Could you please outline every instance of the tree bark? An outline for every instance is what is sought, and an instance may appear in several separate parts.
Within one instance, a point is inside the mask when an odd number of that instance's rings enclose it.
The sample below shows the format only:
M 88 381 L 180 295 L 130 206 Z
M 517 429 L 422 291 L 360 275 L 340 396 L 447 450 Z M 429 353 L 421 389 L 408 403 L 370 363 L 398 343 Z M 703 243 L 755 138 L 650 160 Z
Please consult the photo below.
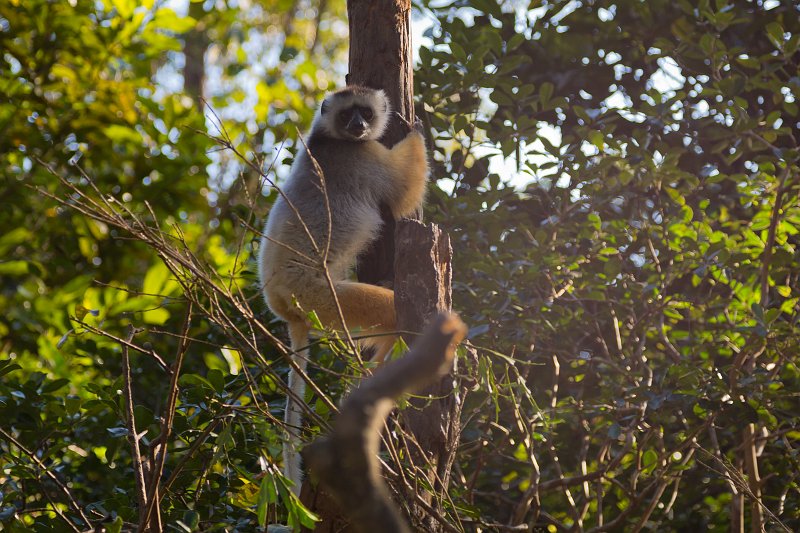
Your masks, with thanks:
M 452 251 L 449 236 L 434 224 L 427 225 L 411 220 L 403 220 L 398 223 L 396 235 L 396 250 L 399 258 L 396 262 L 395 304 L 399 331 L 421 332 L 428 321 L 440 313 L 449 312 L 452 306 Z M 426 485 L 433 486 L 433 493 L 424 490 L 421 483 L 416 489 L 436 514 L 444 515 L 440 504 L 449 486 L 450 474 L 460 436 L 460 417 L 463 403 L 452 374 L 448 374 L 410 400 L 410 407 L 402 412 L 401 423 L 413 437 L 417 445 L 411 445 L 408 450 L 410 460 L 427 478 Z M 414 523 L 422 530 L 430 532 L 442 531 L 442 524 L 428 511 L 415 503 L 409 493 L 407 498 Z M 406 338 L 409 345 L 414 339 Z
M 349 71 L 346 80 L 347 85 L 361 85 L 385 91 L 393 110 L 399 113 L 411 124 L 414 120 L 413 95 L 413 73 L 411 59 L 410 0 L 377 1 L 363 0 L 347 0 L 347 8 L 350 34 Z M 380 236 L 358 260 L 355 273 L 359 281 L 388 287 L 394 285 L 395 222 L 387 205 L 381 208 L 383 223 Z M 350 531 L 349 520 L 342 515 L 336 502 L 324 491 L 305 482 L 300 493 L 300 500 L 322 519 L 316 526 L 315 533 L 342 532 Z M 408 132 L 405 124 L 393 115 L 381 140 L 386 146 L 391 147 L 405 137 Z
M 393 109 L 402 115 L 411 123 L 414 119 L 413 96 L 413 75 L 411 55 L 411 37 L 409 16 L 411 7 L 410 0 L 379 1 L 365 0 L 347 0 L 347 6 L 350 33 L 349 72 L 346 83 L 361 85 L 384 90 L 388 96 Z M 395 118 L 390 123 L 381 141 L 389 147 L 405 138 L 407 132 L 406 126 Z
M 385 90 L 393 109 L 402 115 L 411 124 L 414 120 L 413 95 L 413 74 L 411 58 L 410 0 L 377 1 L 367 0 L 347 0 L 350 36 L 348 84 L 362 85 Z M 394 243 L 395 221 L 385 205 L 382 211 L 383 224 L 381 235 L 359 259 L 356 271 L 358 279 L 362 282 L 392 287 L 394 279 Z M 381 141 L 390 148 L 406 136 L 407 128 L 397 117 L 393 117 Z
M 197 109 L 202 113 L 204 109 L 204 88 L 206 79 L 204 57 L 209 45 L 209 40 L 206 32 L 205 25 L 202 21 L 205 15 L 202 3 L 195 2 L 189 4 L 189 15 L 197 21 L 197 25 L 186 34 L 184 44 L 184 53 L 185 63 L 183 71 L 184 77 L 184 91 L 191 96 L 195 103 Z
M 406 220 L 395 223 L 388 210 L 384 210 L 384 226 L 381 236 L 373 245 L 369 252 L 360 258 L 357 273 L 360 281 L 394 286 L 398 330 L 420 332 L 426 323 L 438 313 L 451 311 L 451 250 L 448 236 L 437 227 Z M 384 89 L 394 108 L 410 122 L 414 122 L 413 85 L 409 0 L 375 2 L 367 0 L 347 0 L 350 31 L 349 83 Z M 420 467 L 438 495 L 446 492 L 459 435 L 461 402 L 457 394 L 453 394 L 453 378 L 445 377 L 421 393 L 422 398 L 412 402 L 412 407 L 403 413 L 402 422 L 420 447 L 412 446 L 408 454 L 415 466 Z M 432 532 L 441 530 L 441 524 L 432 518 L 428 512 L 414 503 L 410 493 L 406 498 L 415 525 Z M 381 141 L 389 147 L 407 135 L 407 127 L 395 118 Z M 438 499 L 427 494 L 424 499 L 439 513 Z M 423 398 L 429 395 L 439 399 L 431 401 Z M 413 339 L 406 338 L 406 342 L 411 346 Z

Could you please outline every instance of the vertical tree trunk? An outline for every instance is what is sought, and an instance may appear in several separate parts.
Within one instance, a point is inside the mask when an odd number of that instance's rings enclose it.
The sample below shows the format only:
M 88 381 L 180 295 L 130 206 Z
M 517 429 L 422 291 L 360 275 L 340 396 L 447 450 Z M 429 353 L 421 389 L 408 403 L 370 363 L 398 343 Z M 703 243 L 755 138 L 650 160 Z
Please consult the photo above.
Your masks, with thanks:
M 395 302 L 399 330 L 420 332 L 428 321 L 441 312 L 451 311 L 452 303 L 452 251 L 449 236 L 434 225 L 425 225 L 415 220 L 403 220 L 398 223 L 396 235 L 397 257 L 403 259 L 395 262 Z M 419 393 L 419 397 L 411 401 L 411 408 L 402 412 L 401 422 L 412 435 L 419 447 L 413 446 L 408 450 L 410 460 L 427 476 L 427 483 L 418 485 L 417 490 L 436 514 L 442 516 L 442 496 L 446 494 L 450 480 L 450 474 L 460 436 L 460 417 L 463 404 L 452 375 L 447 375 L 438 382 Z M 429 532 L 443 531 L 442 524 L 427 511 L 413 502 L 411 493 L 407 498 L 417 528 Z M 432 495 L 423 489 L 426 484 L 433 487 Z M 413 339 L 405 339 L 410 344 Z
M 758 456 L 756 444 L 756 424 L 750 423 L 743 429 L 743 448 L 745 468 L 747 475 L 747 479 L 750 490 L 751 505 L 750 522 L 750 529 L 752 533 L 761 533 L 765 530 L 764 523 L 764 514 L 761 505 L 761 478 L 759 473 L 758 460 Z
M 413 94 L 413 73 L 411 61 L 411 39 L 409 13 L 411 6 L 410 0 L 347 0 L 347 7 L 350 33 L 349 70 L 346 83 L 366 86 L 385 90 L 393 108 L 410 122 L 414 121 Z M 387 286 L 392 286 L 394 279 L 394 243 L 395 223 L 388 208 L 384 206 L 382 213 L 384 224 L 380 236 L 366 253 L 359 258 L 356 277 L 363 282 Z M 404 138 L 407 133 L 405 125 L 394 116 L 382 139 L 383 143 L 390 147 Z
M 730 533 L 745 533 L 744 512 L 745 502 L 743 490 L 734 485 L 732 488 L 732 499 L 730 505 L 731 512 L 730 521 Z M 737 472 L 744 474 L 743 464 L 741 459 L 736 461 Z M 744 478 L 743 474 L 741 477 Z
M 421 332 L 427 321 L 438 313 L 451 310 L 451 250 L 448 236 L 434 226 L 427 226 L 415 221 L 400 221 L 396 225 L 386 209 L 384 215 L 384 231 L 369 253 L 359 261 L 358 276 L 360 280 L 372 283 L 393 283 L 399 331 Z M 400 0 L 375 2 L 370 0 L 347 0 L 350 31 L 350 58 L 348 83 L 367 85 L 385 90 L 394 108 L 410 122 L 414 120 L 413 97 L 413 78 L 410 30 L 410 0 Z M 427 474 L 428 481 L 438 494 L 446 492 L 458 437 L 461 404 L 453 390 L 452 377 L 447 377 L 421 393 L 442 399 L 429 402 L 422 400 L 404 413 L 402 422 L 421 446 L 408 451 L 410 459 Z M 431 532 L 441 530 L 441 525 L 415 504 L 410 494 L 407 500 L 416 524 Z M 407 127 L 395 119 L 382 140 L 389 147 L 407 135 Z M 426 500 L 438 511 L 437 499 L 427 495 Z M 395 261 L 394 257 L 402 257 L 403 261 Z M 411 345 L 412 339 L 405 339 Z
M 368 252 L 360 257 L 357 272 L 360 281 L 394 287 L 399 330 L 420 332 L 427 321 L 441 311 L 449 311 L 451 307 L 451 250 L 448 236 L 437 227 L 410 220 L 399 221 L 396 226 L 388 209 L 383 209 L 384 227 L 380 237 Z M 348 84 L 356 84 L 384 90 L 394 109 L 410 122 L 414 121 L 410 26 L 410 0 L 347 0 L 350 34 L 350 46 Z M 441 515 L 440 496 L 446 492 L 459 435 L 461 401 L 453 392 L 453 377 L 447 377 L 421 394 L 424 398 L 428 393 L 438 400 L 417 400 L 415 408 L 405 411 L 401 422 L 421 447 L 408 450 L 408 457 L 428 479 L 418 487 L 418 493 L 425 494 L 424 485 L 433 486 L 437 497 L 427 493 L 424 498 L 435 513 Z M 343 524 L 332 510 L 330 500 L 306 486 L 301 499 L 310 504 L 323 520 L 316 531 L 332 531 Z M 417 505 L 413 494 L 407 494 L 405 505 L 411 512 L 414 529 L 435 532 L 442 530 L 442 525 L 421 506 Z M 407 136 L 407 126 L 394 116 L 381 141 L 389 147 Z M 394 262 L 395 253 L 404 260 Z M 410 345 L 414 339 L 405 339 Z
M 189 5 L 189 15 L 197 21 L 197 25 L 186 34 L 184 44 L 184 51 L 185 63 L 183 71 L 184 77 L 184 90 L 192 97 L 198 110 L 202 113 L 204 105 L 205 68 L 204 57 L 210 43 L 202 20 L 205 14 L 203 3 L 195 2 Z

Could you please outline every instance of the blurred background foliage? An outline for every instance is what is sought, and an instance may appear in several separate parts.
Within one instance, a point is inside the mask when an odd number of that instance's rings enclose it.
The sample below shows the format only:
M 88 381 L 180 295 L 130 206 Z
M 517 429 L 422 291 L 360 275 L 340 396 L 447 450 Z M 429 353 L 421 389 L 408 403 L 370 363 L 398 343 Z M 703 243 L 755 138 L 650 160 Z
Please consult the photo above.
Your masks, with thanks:
M 418 109 L 432 137 L 433 179 L 426 217 L 446 227 L 455 245 L 454 305 L 471 328 L 479 359 L 464 369 L 464 427 L 448 502 L 448 520 L 457 530 L 502 530 L 501 525 L 583 530 L 726 531 L 763 523 L 768 530 L 800 530 L 798 333 L 800 192 L 797 131 L 800 84 L 800 8 L 790 0 L 492 2 L 473 0 L 419 0 L 412 16 L 420 40 L 415 75 Z M 313 519 L 290 496 L 278 471 L 284 363 L 273 341 L 254 333 L 253 350 L 234 344 L 229 333 L 242 311 L 229 302 L 215 303 L 234 321 L 225 327 L 174 269 L 159 251 L 116 226 L 82 214 L 78 194 L 53 176 L 110 202 L 114 211 L 155 224 L 204 264 L 216 282 L 242 295 L 269 330 L 284 336 L 257 294 L 253 258 L 258 228 L 275 194 L 257 170 L 279 182 L 323 92 L 343 84 L 348 51 L 345 3 L 339 0 L 275 0 L 175 2 L 9 0 L 0 4 L 0 362 L 0 523 L 10 531 L 84 531 L 87 520 L 114 530 L 138 521 L 124 400 L 120 341 L 134 325 L 141 353 L 131 353 L 136 421 L 148 446 L 158 438 L 171 381 L 156 356 L 172 365 L 193 302 L 167 469 L 162 512 L 167 530 L 251 530 L 272 521 L 309 524 Z M 319 386 L 337 398 L 342 386 L 332 372 L 317 371 Z M 342 369 L 330 350 L 319 349 L 320 366 Z M 308 396 L 323 422 L 329 415 L 324 401 Z

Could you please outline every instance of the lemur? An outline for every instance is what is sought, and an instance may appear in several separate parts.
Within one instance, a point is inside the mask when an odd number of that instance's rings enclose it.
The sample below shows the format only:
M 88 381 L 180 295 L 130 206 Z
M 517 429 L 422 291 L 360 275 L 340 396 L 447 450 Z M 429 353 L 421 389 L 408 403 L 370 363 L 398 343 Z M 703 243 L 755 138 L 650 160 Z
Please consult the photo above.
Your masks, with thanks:
M 281 194 L 271 208 L 261 242 L 258 264 L 260 282 L 270 310 L 287 322 L 295 364 L 304 372 L 307 364 L 309 325 L 306 314 L 313 309 L 324 326 L 339 330 L 357 328 L 374 336 L 365 343 L 375 349 L 375 360 L 381 361 L 394 345 L 396 326 L 393 291 L 383 287 L 351 281 L 349 275 L 358 257 L 378 235 L 382 225 L 381 204 L 388 205 L 396 219 L 415 213 L 424 203 L 429 170 L 424 139 L 418 128 L 412 128 L 404 139 L 390 149 L 378 142 L 391 118 L 390 104 L 383 91 L 360 86 L 349 86 L 325 96 L 305 140 L 305 146 L 300 146 Z M 291 391 L 287 399 L 285 418 L 291 441 L 284 445 L 284 474 L 294 484 L 293 491 L 299 492 L 301 481 L 300 458 L 295 448 L 299 440 L 302 411 L 295 398 L 303 400 L 305 383 L 294 370 L 289 372 L 288 385 Z M 328 273 L 336 294 L 335 300 L 324 270 Z

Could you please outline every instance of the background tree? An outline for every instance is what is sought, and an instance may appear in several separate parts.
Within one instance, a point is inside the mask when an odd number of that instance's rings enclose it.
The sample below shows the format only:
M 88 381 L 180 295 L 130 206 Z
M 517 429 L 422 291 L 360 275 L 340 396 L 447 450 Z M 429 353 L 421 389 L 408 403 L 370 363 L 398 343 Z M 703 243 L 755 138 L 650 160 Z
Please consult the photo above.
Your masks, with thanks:
M 798 400 L 798 119 L 800 12 L 792 1 L 580 2 L 418 2 L 419 24 L 430 27 L 415 70 L 415 91 L 433 139 L 434 186 L 425 217 L 447 226 L 455 252 L 454 307 L 470 326 L 478 362 L 463 361 L 459 377 L 468 389 L 459 451 L 447 500 L 435 518 L 445 529 L 708 530 L 800 530 Z M 0 302 L 5 312 L 0 319 L 0 522 L 10 531 L 84 530 L 103 521 L 112 531 L 142 522 L 136 476 L 159 489 L 154 511 L 167 529 L 252 529 L 272 521 L 311 525 L 314 519 L 290 495 L 273 459 L 279 457 L 282 392 L 287 367 L 280 323 L 271 321 L 255 286 L 252 255 L 260 219 L 276 196 L 262 181 L 280 181 L 321 92 L 344 82 L 346 30 L 343 2 L 269 1 L 195 6 L 189 19 L 163 3 L 30 1 L 0 3 Z M 316 348 L 308 437 L 323 431 L 348 378 L 359 372 L 343 361 L 348 348 L 334 338 Z M 205 120 L 183 84 L 185 35 L 206 34 Z M 395 479 L 410 479 L 401 442 L 381 455 Z
M 456 242 L 456 309 L 468 310 L 467 323 L 486 325 L 477 343 L 514 358 L 486 355 L 481 362 L 481 387 L 471 398 L 477 415 L 470 420 L 461 449 L 464 497 L 484 521 L 490 515 L 507 523 L 590 529 L 657 529 L 661 519 L 678 529 L 761 527 L 760 514 L 775 527 L 796 528 L 798 516 L 786 503 L 796 479 L 782 468 L 798 420 L 787 412 L 798 373 L 793 357 L 797 306 L 797 116 L 798 6 L 776 2 L 552 2 L 530 11 L 481 2 L 461 13 L 453 3 L 439 10 L 433 50 L 422 49 L 417 77 L 442 148 L 436 175 L 452 175 L 452 194 L 438 194 L 440 213 Z M 528 187 L 512 187 L 506 169 L 485 174 L 496 152 L 516 163 L 514 185 L 529 176 Z M 756 439 L 744 438 L 742 428 L 755 423 Z M 743 498 L 753 505 L 743 517 Z

